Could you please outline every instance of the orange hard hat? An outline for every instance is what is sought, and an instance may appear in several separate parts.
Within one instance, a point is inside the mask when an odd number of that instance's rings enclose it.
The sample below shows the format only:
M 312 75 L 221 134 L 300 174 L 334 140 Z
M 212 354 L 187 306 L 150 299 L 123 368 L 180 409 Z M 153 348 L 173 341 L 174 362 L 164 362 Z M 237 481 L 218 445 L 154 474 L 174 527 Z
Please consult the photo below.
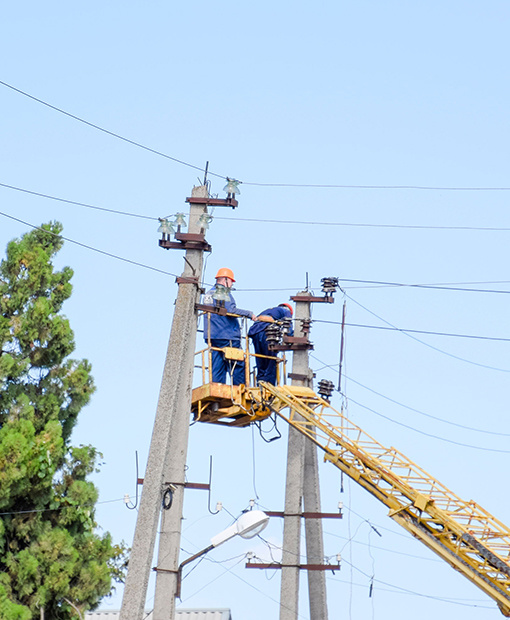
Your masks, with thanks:
M 293 315 L 293 310 L 292 306 L 288 303 L 281 303 L 283 304 L 279 304 L 279 306 L 284 306 L 288 308 L 290 311 L 292 317 Z
M 220 268 L 217 273 L 215 277 L 217 280 L 217 278 L 226 277 L 230 279 L 234 282 L 235 282 L 234 274 L 232 270 L 228 268 Z

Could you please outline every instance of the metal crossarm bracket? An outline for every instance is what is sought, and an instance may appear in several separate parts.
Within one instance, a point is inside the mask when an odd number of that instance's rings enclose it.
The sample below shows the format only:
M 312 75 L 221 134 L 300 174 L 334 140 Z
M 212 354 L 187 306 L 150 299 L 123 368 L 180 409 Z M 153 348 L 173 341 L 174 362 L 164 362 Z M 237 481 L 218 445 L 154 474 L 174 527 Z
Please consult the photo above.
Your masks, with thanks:
M 296 295 L 298 296 L 292 296 L 291 299 L 296 302 L 329 303 L 334 303 L 334 298 L 331 296 L 320 297 L 318 296 Z
M 176 232 L 175 237 L 176 241 L 172 241 L 165 239 L 159 239 L 159 246 L 165 249 L 181 249 L 186 250 L 193 249 L 211 252 L 213 247 L 205 240 L 205 236 L 200 233 L 186 233 Z
M 230 198 L 223 199 L 191 197 L 187 197 L 186 202 L 197 204 L 202 204 L 207 206 L 220 207 L 230 207 L 234 210 L 238 205 L 238 201 L 234 198 L 230 197 Z
M 316 571 L 324 571 L 329 570 L 333 571 L 340 570 L 340 564 L 331 565 L 333 564 L 284 564 L 272 562 L 273 563 L 261 563 L 249 562 L 245 564 L 245 568 L 260 569 L 272 569 L 293 568 L 297 568 L 301 570 Z

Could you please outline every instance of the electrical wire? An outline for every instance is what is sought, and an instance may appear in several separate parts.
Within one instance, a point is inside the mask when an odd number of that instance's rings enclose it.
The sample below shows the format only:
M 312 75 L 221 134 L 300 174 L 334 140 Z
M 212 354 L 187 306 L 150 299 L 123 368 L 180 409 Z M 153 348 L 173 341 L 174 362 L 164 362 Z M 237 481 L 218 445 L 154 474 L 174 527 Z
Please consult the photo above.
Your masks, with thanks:
M 510 454 L 510 450 L 504 450 L 492 448 L 488 448 L 476 445 L 468 444 L 456 441 L 432 434 L 426 432 L 404 423 L 398 421 L 354 400 L 352 397 L 349 397 L 349 401 L 365 409 L 386 420 L 425 436 L 432 438 L 437 439 L 446 443 L 493 453 L 497 453 Z
M 422 344 L 439 352 L 464 362 L 489 369 L 504 372 L 510 372 L 510 369 L 504 369 L 478 363 L 447 352 L 414 337 L 410 334 L 416 333 L 420 334 L 494 341 L 510 342 L 510 338 L 498 337 L 493 337 L 474 335 L 399 328 L 393 325 L 358 302 L 350 296 L 346 294 L 349 299 L 387 324 L 389 327 L 350 323 L 345 323 L 346 326 L 361 328 L 382 330 L 389 331 L 398 331 L 412 338 Z M 0 216 L 2 216 L 37 230 L 41 230 L 55 235 L 68 242 L 103 255 L 143 268 L 177 278 L 177 274 L 173 273 L 111 253 L 61 235 L 57 235 L 40 227 L 10 215 L 4 212 L 0 212 Z M 245 292 L 249 292 L 267 290 L 296 290 L 294 289 L 236 289 Z M 342 322 L 314 319 L 315 322 L 329 324 L 336 324 L 341 325 Z M 492 292 L 510 292 L 510 291 L 489 291 Z
M 407 329 L 399 328 L 386 321 L 371 311 L 348 295 L 345 295 L 358 305 L 381 320 L 389 325 L 389 327 L 367 325 L 350 323 L 346 323 L 345 326 L 392 331 L 398 331 L 410 337 L 424 345 L 437 351 L 454 358 L 474 365 L 502 372 L 510 372 L 508 369 L 503 369 L 482 364 L 468 360 L 442 350 L 411 336 L 412 333 L 474 339 L 497 341 L 510 342 L 510 338 L 492 337 L 420 330 Z M 34 229 L 48 232 L 68 242 L 120 261 L 173 277 L 178 277 L 176 274 L 105 251 L 61 235 L 57 235 L 40 227 L 0 211 L 0 216 L 16 221 Z M 315 322 L 330 324 L 341 324 L 341 322 L 314 319 Z
M 0 212 L 0 216 L 16 221 L 34 229 L 48 233 L 60 238 L 68 242 L 101 254 L 124 262 L 169 276 L 178 277 L 176 274 L 129 259 L 119 256 L 69 238 L 52 232 L 15 217 L 3 212 Z
M 289 220 L 275 220 L 251 218 L 235 218 L 219 216 L 215 216 L 214 219 L 236 222 L 291 224 L 314 226 L 366 227 L 375 228 L 413 229 L 434 230 L 455 230 L 497 232 L 509 232 L 510 228 L 500 227 L 483 227 L 449 226 L 409 225 L 391 224 L 382 224 L 339 222 L 324 222 Z M 159 219 L 158 217 L 117 210 L 63 198 L 3 183 L 0 183 L 1 187 L 59 202 L 115 214 L 155 221 Z M 397 283 L 359 280 L 338 278 L 341 281 L 384 285 L 397 287 L 402 286 L 428 288 L 445 288 L 441 286 Z M 493 292 L 481 290 L 476 292 Z M 493 291 L 509 293 L 510 291 Z M 474 289 L 465 289 L 469 291 Z
M 445 191 L 510 191 L 510 187 L 466 187 L 444 186 L 402 185 L 366 185 L 289 183 L 271 183 L 240 181 L 245 185 L 261 187 L 280 187 L 342 189 L 374 189 L 397 190 L 422 190 Z M 95 129 L 132 145 L 177 163 L 202 172 L 206 172 L 206 168 L 200 167 L 157 150 L 125 137 L 68 112 L 10 84 L 0 80 L 0 84 L 34 101 L 66 116 Z M 208 170 L 208 174 L 225 180 L 226 175 L 221 175 Z
M 294 225 L 319 226 L 342 227 L 382 228 L 397 229 L 437 230 L 477 231 L 494 232 L 509 232 L 510 228 L 506 227 L 489 227 L 455 226 L 421 225 L 385 224 L 373 223 L 334 222 L 320 221 L 284 220 L 253 218 L 245 218 L 233 217 L 217 216 L 214 218 L 220 220 L 259 223 Z
M 400 332 L 404 335 L 429 348 L 454 359 L 473 365 L 495 371 L 509 373 L 510 369 L 505 369 L 479 363 L 453 354 L 443 350 L 415 337 L 411 333 L 401 330 L 394 325 L 364 306 L 349 295 L 345 294 L 349 299 L 369 313 L 388 325 L 392 328 Z
M 353 323 L 347 323 L 346 321 L 345 325 L 351 327 L 374 329 L 386 331 L 397 331 L 408 334 L 412 333 L 416 333 L 420 334 L 462 338 L 493 341 L 510 342 L 510 338 L 502 337 L 493 337 L 476 335 L 445 332 L 441 332 L 424 330 L 420 330 L 404 328 L 399 328 L 395 326 L 388 327 Z M 318 323 L 341 325 L 342 323 L 338 321 L 334 321 L 317 319 L 313 319 L 313 322 Z
M 4 183 L 0 183 L 0 186 L 6 188 L 48 199 L 73 205 L 110 213 L 149 220 L 158 220 L 159 218 L 151 216 L 116 210 L 112 209 L 75 201 L 54 196 L 18 187 L 10 185 Z
M 259 497 L 256 487 L 256 466 L 255 443 L 255 435 L 254 437 L 255 428 L 253 424 L 251 424 L 252 446 L 252 478 L 253 488 L 256 501 Z
M 418 592 L 389 583 L 379 579 L 374 579 L 374 581 L 408 594 L 449 603 L 469 607 L 492 609 L 492 607 L 468 603 L 463 599 L 450 598 L 433 595 L 430 595 Z M 353 570 L 355 570 L 370 580 L 371 576 L 352 564 Z M 339 581 L 337 578 L 329 576 L 328 579 L 335 581 Z M 346 560 L 342 560 L 348 564 L 351 564 Z
M 461 443 L 430 434 L 395 420 L 380 413 L 364 405 L 349 397 L 349 401 L 378 415 L 394 423 L 424 435 L 457 445 L 492 452 L 497 452 L 510 453 L 510 451 L 488 448 L 467 444 Z M 380 393 L 375 391 L 352 379 L 345 377 L 348 379 L 370 391 L 396 404 L 415 412 L 438 421 L 468 430 L 504 437 L 510 436 L 510 434 L 504 433 L 500 433 L 469 427 L 448 421 L 441 418 L 430 415 L 396 401 Z M 338 365 L 325 365 L 324 368 L 329 368 L 333 369 Z M 322 361 L 312 354 L 312 357 L 321 363 Z
M 467 288 L 445 284 L 412 284 L 393 282 L 367 280 L 340 278 L 338 278 L 339 281 L 344 282 L 374 284 L 380 287 L 412 288 L 432 289 L 453 291 L 472 292 L 506 294 L 510 294 L 510 290 L 481 289 Z M 507 281 L 497 282 L 500 283 L 510 283 Z
M 339 278 L 343 282 L 372 284 L 376 287 L 413 288 L 444 290 L 464 292 L 473 292 L 499 294 L 510 294 L 510 290 L 484 289 L 465 288 L 448 284 L 415 284 L 357 279 Z M 6 184 L 0 182 L 0 187 L 6 188 L 56 201 L 109 213 L 154 221 L 159 221 L 158 217 L 117 210 L 54 196 Z M 259 289 L 253 289 L 241 288 L 236 290 L 244 292 L 296 291 L 298 287 L 293 288 Z M 473 230 L 489 230 L 510 231 L 510 228 L 473 228 Z M 468 284 L 475 284 L 510 283 L 510 281 L 498 281 L 496 282 L 485 282 L 465 283 Z M 341 225 L 349 226 L 354 224 L 322 223 L 322 224 Z M 321 224 L 316 222 L 293 222 L 304 224 Z M 253 219 L 245 220 L 238 218 L 242 221 L 267 221 Z M 232 220 L 233 218 L 214 217 L 217 219 Z M 430 333 L 428 332 L 418 332 L 421 333 Z
M 345 375 L 342 375 L 348 380 L 381 397 L 397 405 L 428 418 L 462 429 L 501 437 L 509 437 L 510 433 L 502 433 L 468 426 L 457 423 L 429 414 L 410 406 L 404 404 L 381 393 Z M 324 365 L 314 372 L 319 372 L 326 368 L 337 371 L 338 364 L 332 365 L 326 364 L 314 355 L 311 354 L 312 357 Z
M 30 99 L 71 118 L 111 136 L 147 151 L 198 171 L 205 172 L 205 168 L 199 167 L 154 149 L 116 133 L 106 129 L 68 112 L 13 86 L 1 80 L 0 84 Z M 221 178 L 227 177 L 208 171 L 209 174 Z
M 88 503 L 77 505 L 71 504 L 60 506 L 56 508 L 46 508 L 26 510 L 16 511 L 10 511 L 0 512 L 0 517 L 5 516 L 21 514 L 27 514 L 49 512 L 53 512 L 66 509 L 75 508 L 82 508 L 93 507 L 104 504 L 119 502 L 123 502 L 126 500 L 123 498 L 116 499 L 100 501 L 93 503 Z
M 288 607 L 282 602 L 272 597 L 249 582 L 241 577 L 236 573 L 231 571 L 242 561 L 242 559 L 233 566 L 229 568 L 224 570 L 224 572 L 217 576 L 192 594 L 184 599 L 183 598 L 183 602 L 188 601 L 197 594 L 218 579 L 228 573 L 235 577 L 256 591 L 260 594 L 269 599 L 275 603 L 280 607 Z M 306 620 L 306 617 L 298 613 L 298 618 L 303 618 L 301 619 Z
M 283 187 L 327 189 L 373 189 L 396 190 L 419 190 L 450 191 L 509 191 L 510 187 L 477 187 L 433 186 L 409 185 L 368 185 L 324 184 L 307 184 L 285 183 L 265 183 L 242 181 L 244 185 L 267 187 Z
M 510 433 L 503 433 L 472 427 L 454 422 L 429 414 L 417 409 L 399 402 L 373 389 L 366 386 L 352 378 L 346 376 L 346 379 L 375 394 L 397 405 L 428 418 L 459 428 L 476 432 L 502 437 L 510 437 Z
M 395 549 L 388 548 L 372 545 L 372 548 L 391 553 L 413 558 L 422 561 L 428 561 L 438 563 L 443 563 L 440 559 L 426 557 L 395 550 Z M 344 537 L 325 530 L 324 533 L 326 535 L 331 536 L 347 541 L 347 543 L 351 542 L 363 546 L 367 546 L 367 543 L 357 540 L 352 539 L 348 539 Z
M 445 598 L 432 595 L 423 595 L 420 593 L 409 590 L 401 591 L 393 589 L 394 590 L 383 588 L 378 588 L 378 591 L 388 592 L 394 594 L 406 594 L 420 596 L 424 596 L 431 599 L 453 603 L 460 601 L 467 601 L 463 598 Z M 339 583 L 349 585 L 348 581 L 332 576 L 327 576 L 327 579 Z M 493 610 L 492 607 L 471 603 L 470 605 L 476 608 Z M 358 583 L 352 583 L 354 586 L 366 589 L 366 584 Z M 399 587 L 392 584 L 387 584 L 391 588 L 397 588 Z M 482 599 L 471 599 L 473 600 L 482 602 Z
M 354 565 L 353 563 L 343 559 L 342 561 L 346 563 L 353 571 L 353 569 L 369 579 L 405 593 L 450 603 L 455 604 L 472 607 L 479 607 L 481 606 L 471 603 L 466 603 L 464 598 L 460 599 L 456 598 L 450 598 L 442 597 L 420 593 L 377 579 L 372 575 L 366 573 Z M 268 546 L 270 545 L 276 549 L 280 549 L 283 553 L 283 547 L 268 543 L 259 535 L 258 537 L 262 539 Z M 328 576 L 327 578 L 336 581 L 342 581 L 349 584 L 349 582 L 346 582 L 333 577 Z M 373 528 L 372 524 L 368 520 L 364 519 L 362 520 L 366 522 Z M 403 534 L 398 534 L 404 537 L 407 538 L 409 537 Z M 352 542 L 352 536 L 347 542 Z M 359 585 L 351 582 L 350 585 Z M 355 511 L 351 511 L 355 515 Z M 384 530 L 388 528 L 380 528 Z M 291 553 L 293 555 L 297 554 Z

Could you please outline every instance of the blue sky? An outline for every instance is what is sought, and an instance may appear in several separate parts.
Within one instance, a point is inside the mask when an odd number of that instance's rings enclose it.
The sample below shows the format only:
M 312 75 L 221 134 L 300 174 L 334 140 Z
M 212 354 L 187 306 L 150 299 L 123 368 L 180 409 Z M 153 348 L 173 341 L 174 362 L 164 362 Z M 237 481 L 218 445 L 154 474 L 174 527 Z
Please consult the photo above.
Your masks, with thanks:
M 508 34 L 510 9 L 506 2 L 430 2 L 425 6 L 407 2 L 260 2 L 246 7 L 232 2 L 92 2 L 11 3 L 3 8 L 0 43 L 3 61 L 0 80 L 96 125 L 200 168 L 210 161 L 212 191 L 221 195 L 226 175 L 243 180 L 237 211 L 216 209 L 208 238 L 214 249 L 206 264 L 206 282 L 212 282 L 217 268 L 229 265 L 236 273 L 238 306 L 258 311 L 286 300 L 309 281 L 316 292 L 324 275 L 344 278 L 348 323 L 418 330 L 509 338 L 508 240 L 510 235 L 509 190 L 387 189 L 389 185 L 446 188 L 508 188 L 509 124 Z M 509 460 L 508 383 L 510 368 L 508 342 L 414 334 L 421 342 L 396 331 L 347 327 L 344 383 L 350 417 L 380 442 L 394 446 L 465 499 L 474 499 L 505 523 L 510 523 L 506 475 Z M 144 471 L 177 288 L 172 276 L 103 255 L 68 241 L 56 261 L 75 269 L 73 296 L 64 309 L 76 333 L 77 355 L 91 360 L 98 390 L 75 431 L 75 443 L 92 443 L 104 453 L 104 466 L 95 479 L 100 491 L 98 522 L 118 540 L 132 541 L 136 512 L 127 510 L 121 497 L 135 491 L 135 450 Z M 0 85 L 2 147 L 0 183 L 91 205 L 156 218 L 187 209 L 184 200 L 203 173 L 112 137 Z M 494 603 L 391 522 L 385 509 L 352 482 L 340 493 L 340 476 L 329 464 L 321 467 L 323 510 L 332 511 L 344 501 L 344 519 L 324 522 L 326 555 L 343 554 L 342 571 L 328 578 L 330 617 L 390 619 L 398 608 L 412 606 L 414 618 L 499 618 Z M 212 506 L 218 501 L 235 517 L 257 495 L 261 508 L 283 509 L 287 431 L 281 423 L 282 439 L 266 445 L 257 432 L 193 425 L 190 435 L 188 480 L 207 483 L 210 454 L 214 458 Z M 158 248 L 157 222 L 64 204 L 0 186 L 0 244 L 29 230 L 6 214 L 35 225 L 54 219 L 61 221 L 67 238 L 174 275 L 182 272 L 183 255 Z M 278 617 L 279 574 L 245 570 L 241 555 L 250 550 L 270 560 L 265 542 L 231 541 L 204 561 L 183 581 L 183 606 L 232 608 L 234 620 Z M 203 491 L 187 492 L 182 555 L 195 553 L 232 520 L 226 510 L 212 516 Z M 316 347 L 310 360 L 318 378 L 335 379 L 335 372 L 322 366 L 338 364 L 339 326 L 316 322 L 311 337 Z M 489 293 L 368 285 L 347 280 L 435 284 L 504 291 Z M 314 307 L 314 319 L 340 321 L 343 296 L 333 305 Z M 274 522 L 263 538 L 281 546 L 281 523 Z M 272 187 L 263 184 L 369 186 L 373 188 Z M 300 618 L 308 619 L 306 588 L 302 589 Z M 119 608 L 121 591 L 103 607 Z M 440 227 L 445 228 L 388 228 L 381 225 Z M 316 222 L 312 224 L 274 223 L 266 220 Z

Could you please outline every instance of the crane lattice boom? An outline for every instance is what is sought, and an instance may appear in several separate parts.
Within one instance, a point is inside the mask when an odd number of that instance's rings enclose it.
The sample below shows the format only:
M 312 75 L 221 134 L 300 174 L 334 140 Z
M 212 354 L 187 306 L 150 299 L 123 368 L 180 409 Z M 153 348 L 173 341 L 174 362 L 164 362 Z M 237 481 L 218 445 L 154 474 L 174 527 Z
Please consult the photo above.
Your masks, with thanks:
M 262 383 L 263 388 L 271 395 L 270 408 L 292 426 L 308 437 L 325 452 L 325 458 L 357 482 L 388 507 L 392 518 L 495 600 L 504 616 L 510 617 L 510 529 L 473 501 L 464 501 L 394 448 L 384 447 L 310 389 L 300 388 L 297 396 L 291 386 Z

